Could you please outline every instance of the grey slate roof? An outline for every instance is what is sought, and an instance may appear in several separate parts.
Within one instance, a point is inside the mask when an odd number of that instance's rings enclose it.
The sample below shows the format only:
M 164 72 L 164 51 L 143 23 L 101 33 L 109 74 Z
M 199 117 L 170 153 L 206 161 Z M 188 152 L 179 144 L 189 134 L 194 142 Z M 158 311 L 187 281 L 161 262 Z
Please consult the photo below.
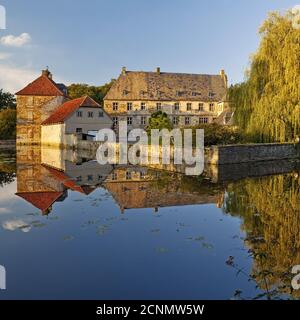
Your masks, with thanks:
M 225 99 L 227 90 L 225 82 L 221 75 L 188 74 L 182 73 L 176 73 L 131 71 L 127 71 L 122 73 L 114 83 L 104 99 L 105 100 L 143 100 L 166 101 L 180 101 L 184 100 L 197 101 L 214 101 L 219 102 Z

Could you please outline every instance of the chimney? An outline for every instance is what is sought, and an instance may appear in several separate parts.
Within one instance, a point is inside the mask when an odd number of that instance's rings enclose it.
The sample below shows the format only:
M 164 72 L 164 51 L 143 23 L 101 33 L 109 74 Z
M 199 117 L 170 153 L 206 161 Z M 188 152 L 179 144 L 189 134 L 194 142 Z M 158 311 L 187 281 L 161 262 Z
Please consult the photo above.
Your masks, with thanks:
M 126 74 L 126 67 L 122 67 L 122 71 L 121 74 L 124 75 Z
M 47 66 L 47 69 L 43 70 L 42 71 L 42 75 L 48 77 L 50 79 L 52 79 L 52 75 Z
M 159 74 L 161 73 L 160 67 L 157 67 L 156 69 L 156 73 Z
M 225 84 L 225 85 L 227 89 L 228 83 L 228 79 L 224 69 L 223 68 L 220 72 L 220 76 L 221 76 Z

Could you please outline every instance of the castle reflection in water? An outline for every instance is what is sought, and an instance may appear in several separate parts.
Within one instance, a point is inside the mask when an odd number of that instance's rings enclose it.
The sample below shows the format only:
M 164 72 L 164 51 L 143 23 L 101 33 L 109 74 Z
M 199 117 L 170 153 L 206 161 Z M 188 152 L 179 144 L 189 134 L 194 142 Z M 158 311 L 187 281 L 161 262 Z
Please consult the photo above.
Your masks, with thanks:
M 185 169 L 172 165 L 156 166 L 155 168 L 118 165 L 101 165 L 93 159 L 93 155 L 86 151 L 79 152 L 71 150 L 19 146 L 17 150 L 17 191 L 16 195 L 22 198 L 40 210 L 43 215 L 49 214 L 56 202 L 63 202 L 68 196 L 69 190 L 89 195 L 99 187 L 105 188 L 112 196 L 118 205 L 122 214 L 126 209 L 139 208 L 152 208 L 156 211 L 161 207 L 165 207 L 212 203 L 218 206 L 223 202 L 223 191 L 220 187 L 201 177 L 189 177 L 181 173 Z
M 88 196 L 98 188 L 104 188 L 110 193 L 122 212 L 135 208 L 152 208 L 156 211 L 163 207 L 168 207 L 205 204 L 212 204 L 221 208 L 220 212 L 240 219 L 240 228 L 245 233 L 243 250 L 253 259 L 251 271 L 247 276 L 249 281 L 255 283 L 262 291 L 254 299 L 265 298 L 269 299 L 287 297 L 299 299 L 300 291 L 291 289 L 292 267 L 300 263 L 300 161 L 281 161 L 219 166 L 206 166 L 203 175 L 195 177 L 183 175 L 184 168 L 175 165 L 151 167 L 99 165 L 92 154 L 87 152 L 19 146 L 17 150 L 17 195 L 33 205 L 45 215 L 50 214 L 56 203 L 65 201 L 72 191 Z M 13 181 L 15 168 L 4 168 L 8 176 L 4 178 L 8 183 Z M 239 265 L 231 258 L 225 263 L 239 271 Z

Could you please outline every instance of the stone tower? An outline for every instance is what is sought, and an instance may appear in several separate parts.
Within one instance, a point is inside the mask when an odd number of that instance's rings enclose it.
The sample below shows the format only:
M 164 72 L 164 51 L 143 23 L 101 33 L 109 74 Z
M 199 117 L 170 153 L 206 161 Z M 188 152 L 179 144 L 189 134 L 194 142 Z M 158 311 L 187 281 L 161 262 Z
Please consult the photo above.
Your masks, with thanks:
M 67 88 L 62 84 L 58 84 L 53 81 L 51 72 L 47 69 L 42 71 L 42 75 L 28 85 L 23 89 L 16 93 L 17 99 L 17 144 L 40 144 L 41 136 L 41 123 L 51 115 L 55 109 L 67 100 Z

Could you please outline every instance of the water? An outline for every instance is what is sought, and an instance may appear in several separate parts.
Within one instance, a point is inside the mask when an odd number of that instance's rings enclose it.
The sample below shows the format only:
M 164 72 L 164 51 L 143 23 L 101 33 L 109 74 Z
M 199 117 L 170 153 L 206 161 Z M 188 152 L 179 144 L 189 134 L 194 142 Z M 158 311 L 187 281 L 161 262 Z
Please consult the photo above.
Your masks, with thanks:
M 0 150 L 0 264 L 6 268 L 7 278 L 7 290 L 0 290 L 0 299 L 294 299 L 299 297 L 299 292 L 291 289 L 292 266 L 300 263 L 300 196 L 300 181 L 298 163 L 289 162 L 257 165 L 251 174 L 253 178 L 246 177 L 251 171 L 247 165 L 221 168 L 208 168 L 202 177 L 189 177 L 177 172 L 175 167 L 170 166 L 167 171 L 148 168 L 113 166 L 100 166 L 94 161 L 88 161 L 89 155 L 68 151 L 22 147 L 16 152 Z

